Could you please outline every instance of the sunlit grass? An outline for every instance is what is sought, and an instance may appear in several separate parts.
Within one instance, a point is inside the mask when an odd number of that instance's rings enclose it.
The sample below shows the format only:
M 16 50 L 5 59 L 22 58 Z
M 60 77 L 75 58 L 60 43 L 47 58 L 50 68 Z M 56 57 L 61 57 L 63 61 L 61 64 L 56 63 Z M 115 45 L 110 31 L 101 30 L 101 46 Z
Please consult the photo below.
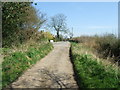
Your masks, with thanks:
M 11 49 L 5 49 L 5 47 L 2 54 L 4 55 L 5 54 L 3 63 L 2 64 L 2 81 L 3 87 L 7 86 L 8 85 L 18 78 L 23 72 L 24 71 L 28 69 L 28 68 L 34 64 L 39 60 L 49 53 L 53 47 L 52 44 L 48 43 L 33 43 L 35 44 L 31 44 L 29 45 L 28 43 L 28 47 L 27 44 L 24 46 L 27 46 L 27 47 L 20 46 L 22 47 L 20 48 L 19 46 L 17 51 L 17 47 L 16 49 L 9 50 Z
M 83 88 L 115 88 L 119 87 L 120 79 L 119 75 L 120 77 L 119 68 L 115 66 L 114 66 L 111 64 L 102 64 L 105 62 L 103 62 L 97 58 L 96 59 L 90 51 L 90 49 L 86 49 L 85 47 L 81 45 L 76 43 L 72 43 L 72 58 L 75 66 L 75 70 L 77 74 L 80 87 Z

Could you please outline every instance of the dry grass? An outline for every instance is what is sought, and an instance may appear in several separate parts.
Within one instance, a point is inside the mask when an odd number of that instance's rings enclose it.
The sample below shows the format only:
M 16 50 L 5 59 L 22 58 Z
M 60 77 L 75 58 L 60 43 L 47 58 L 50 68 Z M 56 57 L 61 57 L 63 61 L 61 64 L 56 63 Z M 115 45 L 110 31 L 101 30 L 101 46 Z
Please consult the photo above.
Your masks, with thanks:
M 80 43 L 79 42 L 75 48 L 73 46 L 74 50 L 74 53 L 80 54 L 78 55 L 84 54 L 92 56 L 92 57 L 95 61 L 96 59 L 98 63 L 101 63 L 101 61 L 103 65 L 107 67 L 107 66 L 111 66 L 115 69 L 117 70 L 119 68 L 117 64 L 119 63 L 115 62 L 117 63 L 110 62 L 111 58 L 108 57 L 107 59 L 100 58 L 98 55 L 99 54 L 95 52 L 94 49 L 87 46 L 84 45 L 86 44 Z
M 108 63 L 109 62 L 115 64 L 119 64 L 120 54 L 120 42 L 115 36 L 110 34 L 111 35 L 107 34 L 109 35 L 101 36 L 84 36 L 73 38 L 73 40 L 79 43 L 80 43 L 80 45 L 84 46 L 88 49 L 82 51 L 85 53 L 89 52 L 93 53 L 93 56 L 96 57 L 102 58 L 103 61 Z

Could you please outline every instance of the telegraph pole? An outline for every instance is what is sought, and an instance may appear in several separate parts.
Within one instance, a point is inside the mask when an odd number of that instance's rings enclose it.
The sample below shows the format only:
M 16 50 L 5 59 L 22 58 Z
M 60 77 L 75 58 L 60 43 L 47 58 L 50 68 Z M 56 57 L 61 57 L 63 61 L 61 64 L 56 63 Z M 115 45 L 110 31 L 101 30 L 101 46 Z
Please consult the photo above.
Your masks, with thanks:
M 73 26 L 72 28 L 72 38 L 73 36 Z

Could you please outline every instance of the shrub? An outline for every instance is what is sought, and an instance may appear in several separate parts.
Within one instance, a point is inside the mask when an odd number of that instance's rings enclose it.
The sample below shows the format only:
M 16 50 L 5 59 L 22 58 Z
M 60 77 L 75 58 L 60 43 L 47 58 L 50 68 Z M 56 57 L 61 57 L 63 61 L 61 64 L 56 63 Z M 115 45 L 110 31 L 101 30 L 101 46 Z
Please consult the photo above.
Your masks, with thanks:
M 100 52 L 104 58 L 110 57 L 113 58 L 113 62 L 117 62 L 120 63 L 120 40 L 118 40 L 115 36 L 111 35 L 106 35 L 103 37 L 101 37 L 96 40 L 96 43 L 99 45 L 97 46 L 99 47 L 95 48 L 99 54 Z

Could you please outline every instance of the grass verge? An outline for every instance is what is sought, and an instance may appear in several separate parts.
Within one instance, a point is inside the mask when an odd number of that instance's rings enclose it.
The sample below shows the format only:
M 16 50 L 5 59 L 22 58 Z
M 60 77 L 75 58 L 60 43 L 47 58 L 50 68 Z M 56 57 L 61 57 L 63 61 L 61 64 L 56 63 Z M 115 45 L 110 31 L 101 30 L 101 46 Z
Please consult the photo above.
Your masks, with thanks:
M 2 63 L 2 85 L 3 89 L 5 87 L 14 81 L 26 70 L 31 66 L 33 65 L 39 60 L 45 56 L 51 51 L 53 47 L 52 44 L 48 43 L 40 44 L 37 43 L 33 45 L 29 45 L 25 51 L 18 51 L 20 50 L 12 52 L 11 51 L 8 55 L 9 50 L 4 48 L 3 50 L 3 54 L 6 54 L 7 52 L 7 55 L 5 55 L 4 60 Z
M 101 62 L 94 58 L 93 58 L 91 54 L 87 53 L 86 54 L 82 52 L 81 54 L 82 49 L 86 48 L 82 46 L 79 45 L 81 44 L 75 43 L 70 43 L 72 44 L 71 48 L 72 58 L 74 66 L 75 71 L 77 75 L 78 81 L 78 85 L 79 83 L 80 88 L 117 88 L 119 87 L 120 89 L 119 85 L 120 81 L 120 76 L 119 69 L 112 66 L 113 65 L 108 65 L 106 66 Z

